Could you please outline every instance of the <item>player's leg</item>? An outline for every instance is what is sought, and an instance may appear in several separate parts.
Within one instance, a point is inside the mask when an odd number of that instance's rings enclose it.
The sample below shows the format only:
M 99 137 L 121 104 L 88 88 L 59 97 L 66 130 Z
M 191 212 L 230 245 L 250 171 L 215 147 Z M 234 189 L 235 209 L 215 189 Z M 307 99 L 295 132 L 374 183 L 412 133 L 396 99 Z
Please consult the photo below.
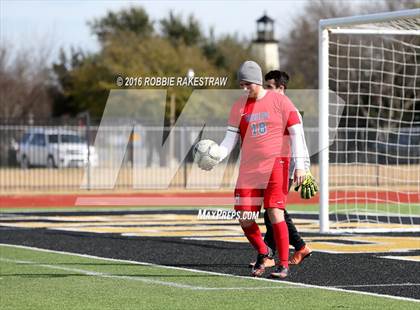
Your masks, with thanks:
M 263 240 L 261 232 L 258 225 L 255 221 L 247 220 L 239 220 L 239 222 L 244 233 L 250 243 L 259 254 L 268 254 L 268 249 L 266 245 Z
M 295 226 L 289 213 L 285 210 L 285 220 L 287 224 L 289 233 L 289 243 L 296 249 L 294 250 L 298 250 L 301 248 L 305 245 L 305 243 L 299 234 Z M 293 183 L 293 179 L 289 179 L 288 182 L 288 192 L 290 192 L 290 188 L 292 187 Z
M 285 220 L 288 228 L 289 238 L 289 242 L 297 251 L 304 247 L 305 243 L 298 232 L 289 213 L 285 210 L 284 213 Z
M 295 249 L 294 255 L 289 261 L 289 265 L 297 265 L 301 263 L 304 259 L 312 254 L 312 249 L 308 246 L 307 246 L 305 242 L 302 238 L 297 230 L 289 213 L 285 210 L 284 216 L 288 227 L 289 237 L 289 242 Z M 288 186 L 288 192 L 293 184 L 293 179 L 289 179 Z
M 278 250 L 279 262 L 277 270 L 271 274 L 274 277 L 283 278 L 287 277 L 288 273 L 289 244 L 288 228 L 284 218 L 284 210 L 277 208 L 272 207 L 267 209 L 268 214 L 270 218 L 272 224 L 274 237 Z
M 267 264 L 267 260 L 270 260 L 269 255 L 269 251 L 266 245 L 263 240 L 258 224 L 254 221 L 244 220 L 240 220 L 240 224 L 243 231 L 248 240 L 252 246 L 256 249 L 257 253 L 257 258 L 254 265 L 253 265 L 251 274 L 254 276 L 262 276 L 265 270 Z
M 266 227 L 266 233 L 264 239 L 264 241 L 273 252 L 273 256 L 275 254 L 276 250 L 276 246 L 271 222 L 268 215 L 268 212 L 264 212 L 264 223 Z M 295 244 L 299 243 L 298 239 L 302 240 L 299 235 L 297 231 L 289 214 L 285 210 L 285 218 L 289 231 L 289 243 L 296 248 Z M 288 193 L 293 183 L 293 179 L 289 179 L 288 182 Z
M 289 265 L 297 265 L 301 263 L 304 259 L 312 254 L 312 250 L 305 242 L 301 237 L 295 226 L 289 213 L 285 210 L 284 214 L 286 223 L 287 223 L 289 235 L 289 242 L 295 249 L 294 255 L 292 257 L 289 261 Z
M 258 253 L 256 262 L 252 270 L 252 276 L 261 276 L 265 270 L 265 264 L 268 259 L 269 250 L 263 240 L 261 232 L 257 223 L 253 220 L 244 219 L 241 214 L 239 221 L 244 234 L 250 243 Z M 259 212 L 261 207 L 261 190 L 249 189 L 235 189 L 235 210 L 242 212 Z
M 288 158 L 280 158 L 275 161 L 268 184 L 264 194 L 264 206 L 268 213 L 268 215 L 272 225 L 274 238 L 278 252 L 279 260 L 279 265 L 276 271 L 270 275 L 274 277 L 283 278 L 287 277 L 288 273 L 289 240 L 288 228 L 284 216 L 284 211 L 286 204 L 288 189 Z
M 268 212 L 264 212 L 264 223 L 266 227 L 266 233 L 264 239 L 264 241 L 271 250 L 272 250 L 273 254 L 274 255 L 276 251 L 276 246 L 274 238 L 273 230 L 271 222 L 268 215 Z
M 276 248 L 273 231 L 272 230 L 272 226 L 268 216 L 268 212 L 264 212 L 264 221 L 266 228 L 266 233 L 264 239 L 265 244 L 268 246 L 269 253 L 268 255 L 269 259 L 265 262 L 265 267 L 271 267 L 275 266 L 275 262 L 274 259 Z M 256 262 L 257 261 L 254 261 L 249 264 L 249 268 L 253 268 Z

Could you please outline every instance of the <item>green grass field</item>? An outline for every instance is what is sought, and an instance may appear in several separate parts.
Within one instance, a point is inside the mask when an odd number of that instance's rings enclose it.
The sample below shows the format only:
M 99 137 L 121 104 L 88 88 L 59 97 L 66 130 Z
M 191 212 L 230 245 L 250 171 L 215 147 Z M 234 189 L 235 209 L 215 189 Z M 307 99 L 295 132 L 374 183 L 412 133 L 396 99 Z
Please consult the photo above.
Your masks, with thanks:
M 0 245 L 0 309 L 142 309 L 270 309 L 274 308 L 296 309 L 413 309 L 418 303 L 350 292 L 338 291 L 294 285 L 285 282 L 230 276 L 159 266 L 73 255 L 40 251 L 35 249 L 21 248 Z

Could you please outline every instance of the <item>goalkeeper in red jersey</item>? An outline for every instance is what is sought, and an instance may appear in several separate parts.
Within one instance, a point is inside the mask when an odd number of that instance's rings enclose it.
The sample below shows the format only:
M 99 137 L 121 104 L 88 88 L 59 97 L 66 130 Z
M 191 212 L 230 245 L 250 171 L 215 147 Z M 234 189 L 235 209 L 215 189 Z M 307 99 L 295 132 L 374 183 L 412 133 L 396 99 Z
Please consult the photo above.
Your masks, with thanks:
M 289 213 L 285 209 L 284 213 L 289 233 L 289 242 L 295 249 L 293 257 L 289 260 L 289 264 L 294 265 L 300 264 L 304 259 L 312 254 L 312 249 L 307 245 L 300 235 L 295 226 Z M 289 80 L 289 76 L 285 71 L 273 70 L 264 75 L 265 83 L 264 87 L 277 92 L 285 96 L 285 94 Z M 269 246 L 274 255 L 276 248 L 271 222 L 266 211 L 264 214 L 264 220 L 267 230 L 264 239 L 265 243 Z M 310 172 L 310 161 L 309 154 L 306 143 L 304 149 L 305 155 L 304 159 L 306 176 L 315 187 L 317 190 L 317 185 Z M 294 165 L 294 161 L 291 161 L 289 171 L 289 183 L 288 181 L 289 192 L 293 183 Z M 313 197 L 311 191 L 308 191 L 308 195 L 302 196 L 303 199 L 309 199 Z M 274 258 L 266 262 L 268 266 L 274 266 Z M 302 123 L 302 117 L 298 111 L 299 117 Z M 252 263 L 250 265 L 252 266 L 256 263 Z
M 279 254 L 279 262 L 275 271 L 271 273 L 272 278 L 287 278 L 289 271 L 288 266 L 289 244 L 288 228 L 284 218 L 288 189 L 288 177 L 290 157 L 295 161 L 294 181 L 297 185 L 301 185 L 305 179 L 304 148 L 305 144 L 302 124 L 296 109 L 289 98 L 276 92 L 264 89 L 261 69 L 258 64 L 252 61 L 245 61 L 238 70 L 238 79 L 240 87 L 247 91 L 246 99 L 237 101 L 233 106 L 230 113 L 226 135 L 220 146 L 221 152 L 220 160 L 224 159 L 231 151 L 240 137 L 241 143 L 241 159 L 238 178 L 235 190 L 235 211 L 259 211 L 263 203 L 272 225 L 274 238 Z M 270 258 L 269 249 L 263 240 L 259 227 L 255 221 L 241 218 L 240 223 L 246 237 L 258 253 L 256 262 L 252 270 L 252 276 L 262 276 L 265 270 L 266 263 Z

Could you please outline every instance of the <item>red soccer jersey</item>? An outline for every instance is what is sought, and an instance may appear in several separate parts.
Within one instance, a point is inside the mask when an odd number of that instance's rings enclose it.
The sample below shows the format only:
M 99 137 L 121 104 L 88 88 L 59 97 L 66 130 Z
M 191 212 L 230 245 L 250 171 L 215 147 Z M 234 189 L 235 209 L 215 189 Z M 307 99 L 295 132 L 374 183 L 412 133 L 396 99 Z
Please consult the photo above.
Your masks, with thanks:
M 228 123 L 230 127 L 238 128 L 241 139 L 241 163 L 240 167 L 243 172 L 262 172 L 271 171 L 274 159 L 279 157 L 290 158 L 290 141 L 288 135 L 287 128 L 296 124 L 301 123 L 296 108 L 287 96 L 279 94 L 273 91 L 267 91 L 266 95 L 262 98 L 257 100 L 249 98 L 246 102 L 242 101 L 237 101 L 232 107 Z

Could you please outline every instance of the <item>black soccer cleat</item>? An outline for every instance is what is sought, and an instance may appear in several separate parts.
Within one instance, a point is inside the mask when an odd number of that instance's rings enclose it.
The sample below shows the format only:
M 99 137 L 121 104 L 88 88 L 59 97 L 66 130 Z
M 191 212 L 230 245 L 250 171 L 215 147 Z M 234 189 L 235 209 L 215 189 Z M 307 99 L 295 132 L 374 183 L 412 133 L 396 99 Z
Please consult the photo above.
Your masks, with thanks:
M 264 274 L 266 266 L 267 267 L 268 267 L 267 264 L 269 260 L 274 260 L 268 256 L 270 255 L 268 254 L 258 254 L 257 257 L 257 259 L 254 266 L 253 266 L 251 274 L 255 277 L 260 277 Z
M 286 278 L 289 274 L 289 269 L 281 265 L 277 267 L 275 271 L 270 274 L 271 278 L 282 279 Z
M 269 247 L 267 247 L 268 249 L 268 255 L 267 253 L 268 258 L 265 262 L 264 264 L 266 268 L 273 267 L 275 266 L 274 254 L 273 250 Z M 253 262 L 249 263 L 248 267 L 251 268 L 255 267 L 256 261 Z

